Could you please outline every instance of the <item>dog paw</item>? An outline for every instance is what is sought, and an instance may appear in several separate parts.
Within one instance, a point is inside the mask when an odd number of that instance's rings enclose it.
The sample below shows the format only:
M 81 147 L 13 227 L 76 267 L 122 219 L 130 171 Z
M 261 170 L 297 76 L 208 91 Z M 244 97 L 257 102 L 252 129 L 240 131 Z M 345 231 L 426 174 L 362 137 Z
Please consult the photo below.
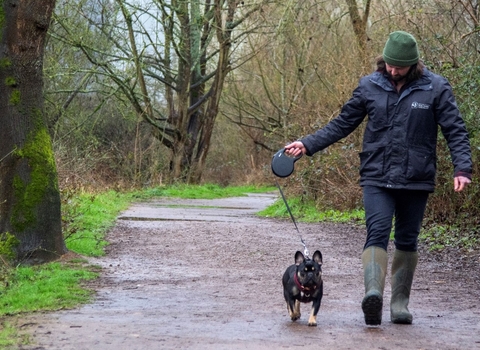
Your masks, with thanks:
M 288 310 L 288 315 L 289 315 L 291 320 L 294 321 L 295 321 L 299 319 L 301 314 L 299 313 L 301 312 L 295 312 L 295 310 Z
M 308 326 L 312 326 L 315 327 L 317 326 L 316 317 L 312 316 L 311 315 L 308 322 Z

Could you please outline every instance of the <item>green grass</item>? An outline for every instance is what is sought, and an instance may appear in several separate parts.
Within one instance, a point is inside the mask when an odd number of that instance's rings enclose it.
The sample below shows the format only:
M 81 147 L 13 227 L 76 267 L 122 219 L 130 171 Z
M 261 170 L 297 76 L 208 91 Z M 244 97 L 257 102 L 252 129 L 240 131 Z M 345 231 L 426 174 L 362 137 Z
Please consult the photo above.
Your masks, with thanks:
M 222 186 L 211 184 L 207 184 L 202 186 L 186 185 L 178 185 L 167 187 L 160 187 L 149 189 L 133 194 L 133 198 L 144 199 L 148 199 L 156 197 L 171 197 L 195 199 L 210 199 L 231 197 L 240 196 L 244 196 L 248 193 L 262 193 L 276 190 L 274 187 L 252 186 L 220 187 Z
M 13 315 L 26 312 L 30 312 L 44 310 L 57 310 L 66 308 L 70 308 L 82 303 L 89 302 L 91 295 L 91 291 L 82 288 L 78 282 L 93 279 L 98 274 L 80 266 L 76 268 L 56 262 L 40 266 L 28 267 L 18 267 L 10 283 L 12 285 L 7 288 L 1 293 L 0 306 L 0 315 Z
M 65 242 L 68 249 L 82 255 L 89 256 L 102 256 L 104 253 L 104 248 L 108 243 L 104 238 L 105 234 L 109 228 L 113 226 L 118 215 L 121 211 L 126 209 L 133 199 L 133 193 L 121 193 L 112 191 L 96 194 L 83 193 L 75 194 L 68 194 L 68 199 L 64 201 L 62 210 L 65 224 L 64 230 Z
M 478 233 L 474 231 L 470 231 L 451 225 L 435 225 L 423 228 L 418 239 L 431 251 L 440 251 L 448 247 L 457 248 L 469 251 L 478 249 L 479 244 L 478 239 Z
M 9 272 L 10 279 L 7 287 L 0 289 L 0 349 L 17 349 L 20 344 L 28 344 L 29 337 L 24 334 L 19 333 L 18 329 L 8 321 L 8 316 L 31 312 L 57 310 L 73 307 L 91 301 L 92 291 L 82 287 L 81 282 L 95 278 L 99 274 L 93 271 L 92 267 L 81 264 L 77 266 L 55 262 L 39 266 L 27 267 L 18 267 Z
M 0 349 L 17 349 L 20 344 L 24 345 L 28 344 L 29 340 L 29 336 L 19 334 L 18 329 L 13 325 L 9 322 L 4 321 L 0 325 Z
M 287 200 L 288 205 L 296 221 L 301 222 L 307 222 L 311 223 L 316 222 L 325 222 L 350 223 L 364 223 L 364 210 L 353 210 L 345 212 L 334 210 L 318 210 L 313 200 L 306 200 L 299 198 L 292 198 Z M 278 217 L 291 219 L 286 206 L 282 199 L 278 199 L 273 205 L 258 213 L 258 215 L 266 217 Z

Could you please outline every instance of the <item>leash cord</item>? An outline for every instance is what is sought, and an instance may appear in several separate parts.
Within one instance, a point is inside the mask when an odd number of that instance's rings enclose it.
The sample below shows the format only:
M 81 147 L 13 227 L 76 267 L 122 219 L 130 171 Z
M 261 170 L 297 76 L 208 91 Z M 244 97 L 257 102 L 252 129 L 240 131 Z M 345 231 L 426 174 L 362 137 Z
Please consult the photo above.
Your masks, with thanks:
M 296 221 L 291 211 L 287 201 L 281 188 L 276 179 L 275 181 L 276 185 L 286 206 L 288 212 L 291 218 L 298 233 L 302 244 L 304 248 L 304 254 L 308 259 L 309 255 L 309 252 L 306 246 L 306 244 L 303 238 L 302 237 L 297 225 Z

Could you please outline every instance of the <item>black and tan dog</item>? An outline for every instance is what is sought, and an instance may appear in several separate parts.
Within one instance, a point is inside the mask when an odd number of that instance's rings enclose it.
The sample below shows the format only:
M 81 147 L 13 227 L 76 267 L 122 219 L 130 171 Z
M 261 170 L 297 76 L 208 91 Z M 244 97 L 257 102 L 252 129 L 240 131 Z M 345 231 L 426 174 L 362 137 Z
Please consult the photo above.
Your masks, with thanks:
M 301 317 L 300 307 L 300 303 L 306 303 L 313 302 L 310 316 L 308 322 L 308 326 L 317 326 L 316 317 L 319 310 L 323 293 L 323 286 L 321 266 L 322 264 L 322 254 L 318 249 L 313 255 L 312 259 L 307 258 L 298 250 L 295 255 L 295 264 L 288 267 L 283 276 L 282 282 L 284 289 L 284 296 L 287 304 L 287 308 L 292 321 L 295 321 Z

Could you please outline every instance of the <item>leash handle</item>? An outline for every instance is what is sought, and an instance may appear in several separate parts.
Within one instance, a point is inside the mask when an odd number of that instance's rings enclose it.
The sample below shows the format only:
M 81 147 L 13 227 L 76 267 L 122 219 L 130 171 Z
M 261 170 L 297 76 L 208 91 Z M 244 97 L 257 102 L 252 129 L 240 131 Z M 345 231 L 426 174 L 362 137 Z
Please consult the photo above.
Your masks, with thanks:
M 294 217 L 291 211 L 287 201 L 281 188 L 276 179 L 275 181 L 276 185 L 286 206 L 288 212 L 300 237 L 301 242 L 304 248 L 304 256 L 308 258 L 309 258 L 309 252 L 306 246 L 306 244 L 304 240 L 301 235 Z

